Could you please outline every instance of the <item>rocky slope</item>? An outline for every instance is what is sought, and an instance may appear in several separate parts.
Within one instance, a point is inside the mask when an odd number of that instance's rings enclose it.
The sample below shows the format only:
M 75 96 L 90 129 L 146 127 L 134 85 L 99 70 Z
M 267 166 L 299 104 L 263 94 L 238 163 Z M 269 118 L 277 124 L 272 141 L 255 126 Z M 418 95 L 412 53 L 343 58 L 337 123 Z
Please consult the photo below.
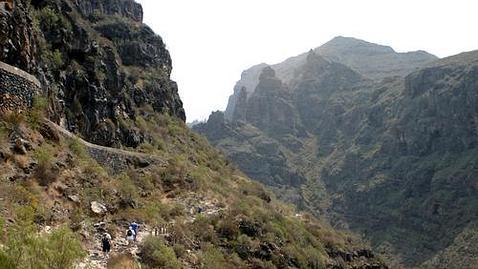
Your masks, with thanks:
M 141 6 L 131 0 L 80 0 L 15 0 L 13 7 L 1 5 L 1 60 L 36 75 L 42 84 L 44 91 L 27 103 L 32 105 L 27 111 L 4 110 L 0 116 L 0 267 L 12 269 L 118 268 L 295 268 L 382 269 L 388 268 L 366 244 L 349 233 L 337 231 L 324 222 L 307 214 L 303 214 L 279 201 L 263 186 L 248 179 L 200 136 L 190 131 L 184 123 L 184 113 L 175 83 L 170 80 L 171 60 L 160 37 L 143 24 Z M 127 227 L 133 219 L 141 224 L 138 242 L 128 244 L 124 238 Z M 99 241 L 106 230 L 113 236 L 113 247 L 110 257 L 102 257 Z M 264 95 L 276 87 L 273 70 L 264 75 Z M 4 80 L 0 79 L 0 95 L 5 95 Z
M 249 176 L 272 187 L 282 199 L 289 200 L 319 216 L 325 216 L 337 227 L 349 228 L 371 240 L 375 248 L 393 260 L 392 268 L 474 268 L 478 254 L 469 246 L 476 232 L 478 143 L 477 104 L 478 52 L 471 52 L 432 62 L 405 76 L 399 72 L 396 76 L 375 80 L 345 63 L 337 63 L 311 50 L 302 65 L 295 70 L 293 78 L 283 82 L 278 74 L 271 79 L 270 66 L 264 70 L 254 91 L 237 99 L 231 120 L 216 111 L 206 124 L 195 125 L 195 129 L 204 134 Z M 359 52 L 364 44 L 369 48 L 369 43 L 359 42 Z M 383 54 L 391 49 L 382 46 Z M 344 51 L 340 46 L 335 51 Z
M 147 135 L 140 133 L 133 119 L 137 116 L 138 108 L 151 107 L 154 111 L 167 113 L 185 121 L 185 114 L 177 90 L 177 84 L 170 80 L 171 60 L 163 42 L 150 28 L 142 23 L 142 9 L 140 5 L 131 0 L 101 1 L 68 1 L 36 0 L 32 1 L 15 1 L 15 8 L 11 12 L 4 10 L 1 14 L 0 60 L 18 67 L 37 76 L 44 86 L 44 95 L 49 97 L 50 105 L 50 117 L 58 123 L 70 130 L 80 134 L 91 142 L 107 146 L 119 146 L 136 147 L 148 139 Z

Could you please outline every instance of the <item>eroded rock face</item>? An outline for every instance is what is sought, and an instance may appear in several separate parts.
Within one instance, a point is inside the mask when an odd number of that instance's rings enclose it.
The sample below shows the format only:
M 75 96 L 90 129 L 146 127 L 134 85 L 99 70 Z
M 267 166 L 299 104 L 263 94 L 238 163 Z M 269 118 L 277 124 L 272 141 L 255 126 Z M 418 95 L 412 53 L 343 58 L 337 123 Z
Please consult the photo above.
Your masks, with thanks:
M 27 13 L 27 4 L 22 1 L 15 1 L 15 5 L 8 5 L 4 2 L 0 3 L 0 60 L 12 65 L 16 66 L 28 72 L 32 72 L 36 66 L 36 60 L 35 56 L 36 48 L 36 44 L 34 34 L 31 30 L 32 20 L 32 16 Z
M 238 103 L 238 107 L 245 106 L 245 115 L 241 116 L 237 112 L 238 118 L 245 118 L 245 120 L 258 128 L 267 132 L 273 136 L 283 136 L 287 134 L 294 135 L 298 135 L 303 132 L 301 124 L 297 113 L 294 109 L 291 100 L 293 99 L 288 89 L 275 75 L 275 71 L 269 67 L 265 67 L 260 76 L 259 83 L 251 97 L 246 100 L 247 104 Z
M 128 18 L 140 23 L 142 22 L 143 18 L 143 10 L 141 5 L 137 3 L 133 0 L 111 0 L 107 1 L 97 0 L 84 1 L 80 0 L 74 0 L 73 2 L 78 8 L 82 15 L 86 17 L 95 16 L 99 14 L 114 15 Z
M 161 38 L 142 22 L 142 7 L 132 0 L 113 0 L 105 1 L 91 0 L 81 1 L 59 0 L 37 0 L 33 1 L 17 0 L 13 12 L 2 12 L 0 16 L 1 31 L 0 42 L 0 60 L 34 74 L 43 84 L 43 95 L 51 99 L 50 110 L 51 119 L 96 144 L 118 147 L 122 145 L 130 147 L 136 147 L 148 138 L 135 127 L 136 116 L 143 112 L 152 110 L 185 120 L 185 114 L 178 92 L 177 84 L 170 79 L 172 65 L 170 56 Z

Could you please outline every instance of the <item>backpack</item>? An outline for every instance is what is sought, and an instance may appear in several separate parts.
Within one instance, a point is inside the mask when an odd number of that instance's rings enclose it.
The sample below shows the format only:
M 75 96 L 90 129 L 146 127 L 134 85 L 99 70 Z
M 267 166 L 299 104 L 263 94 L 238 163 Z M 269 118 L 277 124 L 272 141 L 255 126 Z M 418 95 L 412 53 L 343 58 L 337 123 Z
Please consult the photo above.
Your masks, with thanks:
M 131 230 L 128 230 L 127 232 L 127 236 L 132 236 L 133 234 Z
M 102 239 L 103 246 L 104 245 L 106 245 L 110 243 L 110 241 L 105 235 Z

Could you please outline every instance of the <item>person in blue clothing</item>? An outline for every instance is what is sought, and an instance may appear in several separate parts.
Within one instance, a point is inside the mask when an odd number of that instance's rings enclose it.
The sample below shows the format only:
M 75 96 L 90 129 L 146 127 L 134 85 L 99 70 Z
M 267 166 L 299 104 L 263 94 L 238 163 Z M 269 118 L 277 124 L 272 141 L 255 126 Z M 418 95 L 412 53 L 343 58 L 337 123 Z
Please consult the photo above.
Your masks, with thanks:
M 134 231 L 134 241 L 136 241 L 136 239 L 140 225 L 138 224 L 134 221 L 130 224 L 130 228 Z

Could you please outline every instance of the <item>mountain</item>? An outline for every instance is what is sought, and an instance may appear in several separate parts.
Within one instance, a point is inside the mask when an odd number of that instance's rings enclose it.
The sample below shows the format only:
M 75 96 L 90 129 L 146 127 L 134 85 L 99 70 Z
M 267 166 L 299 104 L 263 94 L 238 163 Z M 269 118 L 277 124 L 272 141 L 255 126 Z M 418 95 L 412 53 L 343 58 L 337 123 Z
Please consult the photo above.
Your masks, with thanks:
M 301 57 L 306 59 L 293 71 L 293 77 L 284 77 L 284 73 L 273 66 L 263 68 L 254 91 L 242 90 L 238 95 L 233 112 L 214 112 L 206 123 L 194 127 L 250 177 L 271 187 L 281 199 L 293 202 L 301 208 L 330 221 L 333 226 L 349 229 L 371 241 L 375 250 L 386 256 L 393 268 L 475 268 L 478 263 L 478 254 L 472 245 L 477 233 L 477 184 L 478 144 L 477 114 L 478 52 L 474 51 L 439 60 L 421 61 L 420 55 L 433 59 L 420 51 L 410 58 L 410 54 L 395 54 L 391 48 L 347 38 L 336 38 L 320 48 Z M 390 66 L 389 70 L 382 69 L 387 76 L 381 79 L 374 79 L 374 66 Z M 406 65 L 390 65 L 390 60 L 400 58 L 412 60 Z M 345 53 L 331 58 L 332 53 Z M 359 52 L 352 58 L 350 52 Z M 385 55 L 381 63 L 379 54 Z M 321 55 L 326 51 L 330 56 Z
M 142 22 L 142 7 L 132 0 L 0 0 L 0 231 L 0 268 L 16 269 L 31 268 L 47 269 L 88 268 L 108 269 L 141 268 L 293 268 L 384 269 L 388 267 L 366 243 L 348 232 L 335 230 L 327 223 L 281 202 L 264 186 L 252 181 L 227 160 L 201 136 L 190 131 L 185 124 L 185 115 L 175 82 L 170 79 L 171 59 L 161 38 Z M 126 231 L 133 220 L 141 224 L 135 242 L 126 241 Z M 111 236 L 112 250 L 109 256 L 102 253 L 101 248 L 107 231 Z M 273 71 L 269 70 L 264 79 L 265 94 L 274 89 Z
M 428 53 L 423 51 L 419 51 L 403 53 L 397 53 L 390 47 L 371 43 L 361 40 L 353 38 L 339 36 L 312 51 L 328 60 L 345 65 L 369 79 L 378 80 L 391 76 L 404 76 L 410 73 L 414 70 L 438 59 L 437 57 Z M 232 119 L 232 111 L 234 111 L 235 101 L 239 98 L 240 90 L 244 87 L 248 93 L 252 93 L 257 85 L 261 70 L 267 65 L 263 63 L 250 68 L 244 72 L 234 88 L 234 93 L 230 98 L 225 113 L 227 119 Z M 305 64 L 308 53 L 304 53 L 297 56 L 289 58 L 282 62 L 271 66 L 276 72 L 279 79 L 281 79 L 284 83 L 289 84 L 294 77 L 297 69 Z
M 424 51 L 417 51 L 402 53 L 395 52 L 391 47 L 379 45 L 353 38 L 343 37 L 337 37 L 316 49 L 317 53 L 331 60 L 345 64 L 360 73 L 370 78 L 378 80 L 391 76 L 405 76 L 425 64 L 438 59 L 437 57 Z

